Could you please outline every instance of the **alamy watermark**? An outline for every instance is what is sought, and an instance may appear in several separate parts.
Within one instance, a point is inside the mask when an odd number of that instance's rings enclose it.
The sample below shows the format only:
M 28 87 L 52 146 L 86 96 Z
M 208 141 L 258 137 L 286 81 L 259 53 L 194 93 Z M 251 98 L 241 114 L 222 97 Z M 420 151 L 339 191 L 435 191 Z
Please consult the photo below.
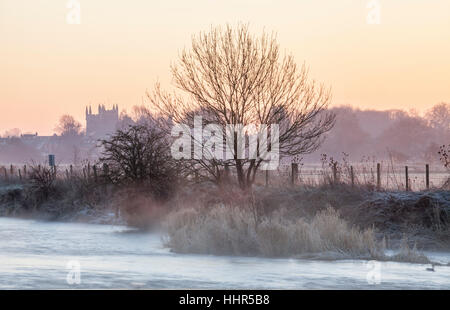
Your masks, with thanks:
M 279 135 L 279 126 L 276 124 L 262 124 L 258 125 L 252 124 L 247 125 L 237 124 L 228 124 L 225 127 L 217 124 L 208 124 L 203 127 L 203 120 L 201 116 L 194 116 L 194 129 L 185 124 L 176 124 L 172 127 L 171 136 L 176 138 L 171 147 L 171 154 L 174 159 L 222 160 L 245 159 L 253 159 L 261 161 L 260 170 L 276 170 L 279 165 L 280 154 Z
M 67 24 L 81 24 L 81 5 L 79 1 L 80 0 L 68 0 L 66 6 L 69 11 L 67 12 L 66 19 Z
M 66 276 L 66 280 L 67 284 L 72 285 L 77 285 L 81 283 L 81 265 L 79 261 L 75 260 L 72 260 L 67 263 L 66 268 L 67 270 L 68 268 L 68 272 Z
M 373 261 L 368 261 L 366 264 L 366 268 L 369 270 L 366 275 L 366 279 L 368 284 L 371 285 L 376 285 L 381 284 L 381 263 L 377 261 L 371 260 Z
M 381 23 L 381 4 L 379 0 L 369 0 L 367 3 L 366 8 L 369 9 L 368 16 L 367 14 L 366 20 L 367 24 L 373 25 L 377 25 Z

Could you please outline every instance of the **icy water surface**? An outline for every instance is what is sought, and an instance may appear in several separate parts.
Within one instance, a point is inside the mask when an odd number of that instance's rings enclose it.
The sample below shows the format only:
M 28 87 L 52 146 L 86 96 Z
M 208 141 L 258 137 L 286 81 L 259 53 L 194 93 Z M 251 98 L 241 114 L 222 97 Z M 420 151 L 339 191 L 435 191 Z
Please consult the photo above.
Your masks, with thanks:
M 84 289 L 119 288 L 182 288 L 208 289 L 229 288 L 294 289 L 450 289 L 450 267 L 435 267 L 435 272 L 426 271 L 427 265 L 388 262 L 378 263 L 348 260 L 342 261 L 323 261 L 288 259 L 275 259 L 244 257 L 222 257 L 202 255 L 183 255 L 172 253 L 163 246 L 160 235 L 153 233 L 140 233 L 123 226 L 119 226 L 67 223 L 53 223 L 5 218 L 0 218 L 0 289 L 27 289 L 80 288 Z M 429 253 L 430 257 L 443 263 L 450 262 L 450 253 Z M 80 267 L 80 284 L 75 281 L 67 281 L 68 272 L 71 280 L 75 279 L 77 263 Z M 73 269 L 67 269 L 70 261 Z

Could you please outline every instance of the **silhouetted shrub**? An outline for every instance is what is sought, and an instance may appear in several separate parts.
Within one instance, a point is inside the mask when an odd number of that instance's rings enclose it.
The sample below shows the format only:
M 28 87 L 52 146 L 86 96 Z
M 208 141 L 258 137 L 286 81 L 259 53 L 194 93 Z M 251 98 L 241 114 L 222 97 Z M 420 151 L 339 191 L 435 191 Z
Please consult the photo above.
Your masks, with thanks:
M 55 185 L 56 179 L 56 171 L 53 167 L 49 167 L 38 165 L 39 166 L 33 165 L 30 167 L 31 171 L 29 175 L 30 188 L 33 193 L 36 200 L 40 202 L 47 200 L 50 196 L 56 189 Z
M 137 187 L 150 191 L 157 198 L 168 198 L 176 182 L 176 173 L 175 164 L 170 155 L 170 146 L 164 133 L 154 127 L 139 125 L 133 125 L 123 130 L 119 130 L 113 135 L 109 139 L 101 140 L 101 145 L 103 148 L 100 163 L 105 164 L 109 167 L 109 178 L 112 183 L 124 186 Z

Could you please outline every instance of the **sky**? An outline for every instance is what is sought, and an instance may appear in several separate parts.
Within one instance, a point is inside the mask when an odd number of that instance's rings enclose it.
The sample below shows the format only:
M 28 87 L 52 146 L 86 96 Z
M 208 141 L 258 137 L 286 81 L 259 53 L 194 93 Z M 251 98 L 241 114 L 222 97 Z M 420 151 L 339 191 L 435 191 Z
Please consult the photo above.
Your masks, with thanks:
M 413 109 L 422 113 L 440 101 L 450 102 L 450 0 L 184 0 L 132 0 L 126 1 L 102 0 L 0 0 L 0 134 L 11 128 L 19 128 L 24 132 L 38 132 L 40 136 L 52 134 L 60 115 L 71 114 L 84 125 L 85 106 L 91 104 L 95 109 L 100 102 L 108 107 L 118 103 L 120 111 L 142 103 L 146 91 L 158 81 L 167 86 L 171 86 L 170 64 L 175 61 L 183 48 L 188 47 L 192 35 L 207 30 L 213 25 L 248 23 L 255 35 L 264 30 L 278 33 L 278 41 L 283 51 L 293 55 L 299 64 L 305 63 L 310 69 L 310 77 L 332 88 L 333 105 L 349 105 L 364 109 Z M 75 10 L 66 6 L 71 2 L 80 4 L 80 24 L 72 24 Z M 371 1 L 380 4 L 379 23 L 373 23 L 374 9 L 367 6 Z

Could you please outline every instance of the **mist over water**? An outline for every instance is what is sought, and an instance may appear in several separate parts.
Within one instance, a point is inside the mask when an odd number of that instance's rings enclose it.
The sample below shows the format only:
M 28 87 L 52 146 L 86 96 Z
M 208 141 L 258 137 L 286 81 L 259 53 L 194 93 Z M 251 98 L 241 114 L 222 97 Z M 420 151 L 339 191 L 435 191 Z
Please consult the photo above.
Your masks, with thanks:
M 290 3 L 231 1 L 190 4 L 180 0 L 157 4 L 146 1 L 129 6 L 108 1 L 50 0 L 44 5 L 22 1 L 0 0 L 0 59 L 1 104 L 0 123 L 0 289 L 450 289 L 450 116 L 448 39 L 450 2 L 441 0 L 423 15 L 425 3 L 387 3 L 371 0 L 364 4 L 343 6 L 331 0 L 319 5 L 298 1 Z
M 371 267 L 364 261 L 345 260 L 341 261 L 326 261 L 197 255 L 182 255 L 173 253 L 163 246 L 161 233 L 141 233 L 122 226 L 69 223 L 55 223 L 5 218 L 0 218 L 0 287 L 4 289 L 18 289 L 83 288 L 95 289 L 106 288 L 194 288 L 217 289 L 222 288 L 315 289 L 450 289 L 450 267 L 436 267 L 436 272 L 426 272 L 427 265 L 387 262 L 380 262 L 380 284 L 369 284 L 367 278 Z M 67 284 L 67 274 L 71 271 L 66 267 L 69 261 L 77 261 L 80 265 L 80 284 Z M 428 253 L 437 262 L 446 263 L 450 261 L 450 255 L 446 253 Z

